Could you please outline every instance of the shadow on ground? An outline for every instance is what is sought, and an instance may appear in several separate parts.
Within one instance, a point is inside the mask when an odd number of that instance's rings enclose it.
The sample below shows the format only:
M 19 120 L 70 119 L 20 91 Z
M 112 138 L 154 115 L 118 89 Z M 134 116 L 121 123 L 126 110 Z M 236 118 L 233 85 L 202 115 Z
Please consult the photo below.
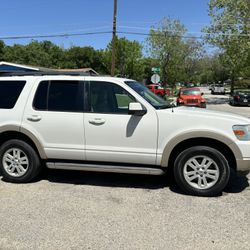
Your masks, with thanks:
M 116 187 L 129 188 L 152 189 L 159 189 L 168 187 L 173 192 L 181 194 L 185 194 L 177 185 L 174 180 L 172 171 L 168 171 L 165 175 L 159 176 L 135 175 L 124 174 L 108 173 L 83 172 L 79 171 L 73 171 L 51 170 L 47 169 L 41 177 L 51 182 L 59 183 L 63 183 L 77 185 L 90 185 L 95 186 Z M 242 173 L 238 173 L 232 172 L 231 177 L 227 186 L 224 190 L 225 193 L 239 193 L 243 191 L 249 187 L 248 178 L 246 174 Z
M 90 185 L 95 186 L 116 187 L 131 188 L 154 189 L 158 189 L 162 188 L 167 187 L 172 184 L 173 181 L 166 175 L 160 176 L 135 175 L 129 174 L 109 173 L 105 173 L 78 171 L 53 170 L 46 169 L 40 179 L 45 179 L 51 182 L 70 184 L 77 185 Z
M 185 195 L 185 194 L 177 185 L 174 180 L 172 171 L 169 171 L 165 174 L 161 176 L 139 175 L 113 173 L 109 173 L 77 171 L 55 170 L 48 169 L 44 169 L 37 179 L 33 181 L 34 183 L 38 181 L 45 180 L 54 183 L 59 183 L 75 185 L 89 185 L 93 186 L 114 187 L 128 188 L 151 189 L 156 189 L 169 188 L 173 192 L 180 194 Z M 239 193 L 243 191 L 249 187 L 247 173 L 240 173 L 232 172 L 230 178 L 229 183 L 225 189 L 224 188 L 224 193 Z M 1 174 L 0 172 L 1 181 L 5 181 Z M 219 194 L 219 196 L 223 194 Z

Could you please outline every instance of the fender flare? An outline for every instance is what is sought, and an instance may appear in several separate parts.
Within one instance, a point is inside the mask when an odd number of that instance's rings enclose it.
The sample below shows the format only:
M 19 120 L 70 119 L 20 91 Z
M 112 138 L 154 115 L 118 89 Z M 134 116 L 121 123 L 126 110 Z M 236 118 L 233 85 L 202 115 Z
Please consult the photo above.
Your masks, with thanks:
M 191 139 L 196 139 L 203 138 L 212 139 L 220 142 L 224 144 L 230 148 L 234 155 L 236 159 L 238 159 L 242 158 L 242 154 L 240 150 L 234 141 L 230 138 L 215 132 L 209 131 L 189 131 L 180 134 L 169 141 L 168 142 L 163 151 L 160 165 L 163 167 L 167 167 L 168 165 L 169 159 L 171 154 L 175 147 L 181 143 L 182 142 Z

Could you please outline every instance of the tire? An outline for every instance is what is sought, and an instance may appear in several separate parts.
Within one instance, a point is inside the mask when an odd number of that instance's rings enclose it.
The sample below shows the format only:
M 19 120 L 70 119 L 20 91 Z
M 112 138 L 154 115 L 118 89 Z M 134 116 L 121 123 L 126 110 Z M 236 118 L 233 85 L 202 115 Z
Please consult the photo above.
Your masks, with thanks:
M 32 180 L 40 173 L 41 169 L 40 159 L 35 151 L 30 145 L 23 141 L 14 139 L 5 142 L 1 145 L 0 150 L 0 170 L 3 176 L 4 180 L 15 183 L 26 183 Z
M 224 156 L 216 149 L 205 146 L 195 146 L 187 149 L 180 153 L 180 154 L 176 159 L 174 165 L 174 175 L 178 186 L 186 193 L 191 195 L 202 196 L 215 196 L 222 192 L 229 180 L 230 174 L 230 169 L 227 161 Z

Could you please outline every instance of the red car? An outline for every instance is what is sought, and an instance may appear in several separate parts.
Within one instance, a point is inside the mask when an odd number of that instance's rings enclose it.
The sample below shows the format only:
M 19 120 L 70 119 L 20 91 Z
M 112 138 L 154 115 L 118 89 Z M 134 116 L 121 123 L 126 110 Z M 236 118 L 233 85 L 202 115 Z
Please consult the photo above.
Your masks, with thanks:
M 199 88 L 181 88 L 179 91 L 177 99 L 177 106 L 185 105 L 186 106 L 193 106 L 197 107 L 206 108 L 206 101 L 203 97 L 203 92 L 202 94 Z
M 149 84 L 151 85 L 146 85 L 147 88 L 157 95 L 160 95 L 158 96 L 164 97 L 167 93 L 167 91 L 165 89 L 158 85 L 154 84 Z

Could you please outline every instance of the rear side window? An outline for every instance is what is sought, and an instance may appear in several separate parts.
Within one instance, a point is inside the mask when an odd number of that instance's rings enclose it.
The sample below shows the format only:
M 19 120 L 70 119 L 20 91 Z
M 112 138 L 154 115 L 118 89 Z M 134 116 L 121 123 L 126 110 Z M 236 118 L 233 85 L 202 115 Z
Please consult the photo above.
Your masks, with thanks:
M 81 82 L 77 81 L 44 81 L 39 84 L 33 103 L 33 107 L 37 110 L 55 111 L 68 112 L 83 112 L 83 94 Z
M 14 108 L 15 105 L 24 87 L 26 82 L 24 81 L 0 81 L 0 108 L 3 109 L 10 109 Z

